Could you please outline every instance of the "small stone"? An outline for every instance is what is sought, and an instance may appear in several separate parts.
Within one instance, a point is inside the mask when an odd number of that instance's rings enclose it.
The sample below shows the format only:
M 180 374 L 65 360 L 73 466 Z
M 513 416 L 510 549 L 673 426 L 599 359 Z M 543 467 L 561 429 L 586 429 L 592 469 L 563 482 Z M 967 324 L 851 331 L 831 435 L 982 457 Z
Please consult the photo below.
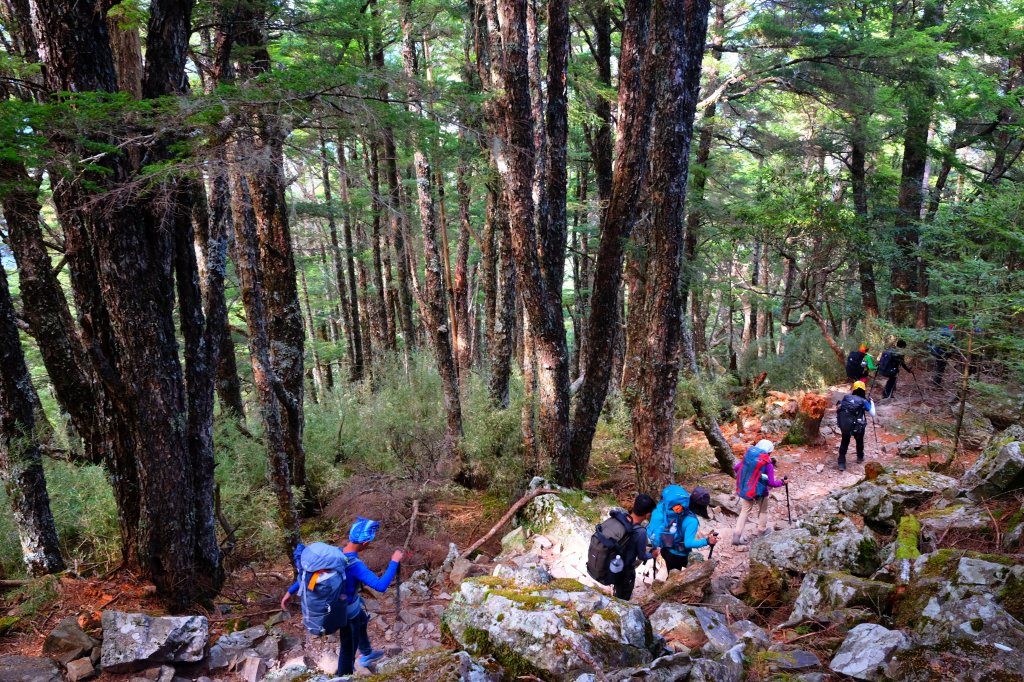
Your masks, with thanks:
M 242 678 L 246 682 L 260 682 L 266 674 L 267 668 L 266 662 L 262 658 L 256 657 L 247 657 L 241 665 L 240 674 Z
M 77 618 L 72 615 L 63 619 L 57 627 L 45 639 L 42 650 L 44 655 L 53 658 L 66 665 L 71 661 L 91 651 L 98 643 L 84 632 L 78 623 Z
M 865 464 L 864 471 L 866 480 L 871 481 L 875 480 L 885 472 L 885 468 L 877 462 L 872 461 Z
M 97 672 L 92 662 L 89 658 L 82 658 L 68 662 L 66 670 L 69 682 L 78 682 L 89 679 L 95 676 Z
M 884 668 L 893 655 L 897 650 L 906 648 L 911 644 L 909 639 L 903 632 L 890 630 L 880 625 L 865 623 L 851 629 L 829 665 L 830 669 L 834 672 L 861 680 L 871 681 L 883 679 L 885 673 Z
M 823 464 L 819 464 L 815 467 L 816 473 L 820 474 L 824 471 L 825 465 Z

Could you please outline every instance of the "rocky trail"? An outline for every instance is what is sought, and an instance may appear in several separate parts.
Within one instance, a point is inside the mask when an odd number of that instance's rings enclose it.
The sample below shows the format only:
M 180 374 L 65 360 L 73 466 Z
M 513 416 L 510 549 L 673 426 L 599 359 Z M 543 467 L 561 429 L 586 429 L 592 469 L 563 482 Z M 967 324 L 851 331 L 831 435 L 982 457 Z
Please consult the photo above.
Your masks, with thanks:
M 773 491 L 766 534 L 741 547 L 731 543 L 737 505 L 732 477 L 711 473 L 680 481 L 689 488 L 700 484 L 712 490 L 712 519 L 701 530 L 721 533 L 712 561 L 693 561 L 685 571 L 666 576 L 663 564 L 640 566 L 632 603 L 618 601 L 585 574 L 585 557 L 593 525 L 607 515 L 609 504 L 574 491 L 539 495 L 527 504 L 508 527 L 471 560 L 460 557 L 457 545 L 402 580 L 399 611 L 395 591 L 367 596 L 370 640 L 389 655 L 372 670 L 357 668 L 357 675 L 379 680 L 694 680 L 741 680 L 1024 679 L 1018 667 L 1024 652 L 1024 568 L 1021 555 L 1024 428 L 988 417 L 970 408 L 967 437 L 984 448 L 961 457 L 949 475 L 930 472 L 921 432 L 933 447 L 944 442 L 932 422 L 952 419 L 943 397 L 911 393 L 880 404 L 877 435 L 868 429 L 865 465 L 856 464 L 852 444 L 845 473 L 837 469 L 838 430 L 832 408 L 820 423 L 824 443 L 776 447 L 777 476 L 788 475 L 792 524 L 787 519 L 785 488 Z M 251 607 L 177 619 L 130 615 L 111 585 L 91 586 L 101 596 L 80 600 L 65 619 L 38 625 L 40 647 L 0 648 L 0 682 L 77 682 L 91 678 L 159 682 L 223 680 L 254 682 L 327 682 L 337 662 L 337 641 L 305 637 L 299 615 L 280 613 L 273 605 L 291 580 L 285 569 L 253 575 L 234 589 L 247 595 Z M 779 442 L 796 412 L 795 401 L 781 394 L 767 398 L 761 411 L 742 414 L 724 429 L 738 453 L 763 436 Z M 619 503 L 633 497 L 627 484 L 612 488 Z M 146 606 L 144 596 L 123 601 Z M 384 563 L 371 556 L 369 566 L 379 569 Z M 490 523 L 471 526 L 478 536 Z M 359 504 L 359 496 L 350 496 L 343 505 Z M 842 394 L 825 394 L 829 406 Z M 622 465 L 622 481 L 629 480 L 628 465 Z M 537 478 L 531 488 L 551 485 Z

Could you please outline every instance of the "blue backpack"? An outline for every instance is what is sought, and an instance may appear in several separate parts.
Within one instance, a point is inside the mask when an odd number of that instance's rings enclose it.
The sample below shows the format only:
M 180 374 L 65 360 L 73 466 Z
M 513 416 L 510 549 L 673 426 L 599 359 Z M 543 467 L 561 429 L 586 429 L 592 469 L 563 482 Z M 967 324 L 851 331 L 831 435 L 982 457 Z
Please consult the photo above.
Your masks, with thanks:
M 661 499 L 653 512 L 648 527 L 649 540 L 654 547 L 679 550 L 675 553 L 685 552 L 683 541 L 683 521 L 689 513 L 690 495 L 686 489 L 678 485 L 670 485 L 664 489 L 661 495 Z M 673 508 L 679 506 L 683 510 L 677 513 Z
M 317 636 L 329 634 L 347 625 L 348 621 L 344 592 L 346 577 L 346 569 L 350 561 L 340 548 L 320 542 L 316 542 L 304 547 L 301 552 L 298 563 L 301 607 L 305 627 L 308 632 Z
M 748 501 L 764 497 L 767 493 L 767 483 L 766 476 L 762 479 L 762 474 L 771 460 L 770 455 L 752 445 L 745 454 L 737 480 L 736 495 Z

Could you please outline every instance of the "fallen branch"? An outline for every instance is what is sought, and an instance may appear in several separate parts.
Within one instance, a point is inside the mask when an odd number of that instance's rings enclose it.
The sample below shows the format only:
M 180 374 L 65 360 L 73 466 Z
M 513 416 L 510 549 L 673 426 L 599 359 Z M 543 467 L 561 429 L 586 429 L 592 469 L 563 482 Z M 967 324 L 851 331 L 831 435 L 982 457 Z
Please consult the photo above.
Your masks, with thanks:
M 28 580 L 0 580 L 0 588 L 11 588 L 23 586 L 28 584 L 31 582 Z
M 983 506 L 992 521 L 995 538 L 995 546 L 997 550 L 1001 545 L 1001 536 L 997 520 L 992 513 L 987 504 Z
M 419 509 L 420 499 L 413 500 L 412 513 L 409 522 L 409 528 L 403 547 L 403 552 L 407 551 L 414 531 L 417 517 L 419 514 Z
M 822 635 L 834 629 L 836 626 L 834 623 L 821 630 L 813 632 L 798 636 L 785 642 L 786 645 L 792 644 L 794 642 L 810 637 L 818 635 Z
M 460 555 L 460 558 L 466 558 L 493 537 L 501 527 L 505 525 L 512 517 L 513 515 L 534 498 L 544 494 L 558 494 L 557 490 L 543 488 L 539 488 L 527 494 L 515 503 L 489 531 Z

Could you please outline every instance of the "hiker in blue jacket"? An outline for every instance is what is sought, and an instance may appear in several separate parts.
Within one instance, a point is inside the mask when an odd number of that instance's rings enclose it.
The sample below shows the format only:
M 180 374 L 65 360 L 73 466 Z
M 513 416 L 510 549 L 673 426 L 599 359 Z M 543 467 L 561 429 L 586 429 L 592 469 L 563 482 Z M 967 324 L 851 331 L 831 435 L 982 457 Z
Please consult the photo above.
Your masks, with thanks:
M 699 522 L 698 517 L 709 518 L 707 508 L 710 503 L 710 492 L 702 487 L 696 487 L 688 495 L 681 486 L 673 485 L 664 489 L 657 513 L 657 520 L 652 519 L 649 529 L 651 543 L 657 548 L 661 548 L 661 556 L 665 561 L 667 571 L 684 569 L 687 565 L 692 550 L 716 544 L 717 538 L 713 535 L 698 539 Z
M 383 575 L 379 577 L 359 559 L 358 553 L 366 548 L 375 538 L 380 526 L 379 522 L 356 516 L 357 520 L 350 530 L 349 541 L 343 549 L 350 561 L 346 569 L 345 594 L 347 601 L 349 628 L 340 630 L 341 648 L 339 658 L 338 675 L 353 674 L 357 648 L 362 654 L 358 662 L 364 668 L 384 655 L 383 651 L 373 649 L 368 637 L 367 628 L 369 617 L 362 600 L 357 591 L 361 584 L 379 592 L 386 592 L 397 572 L 398 566 L 404 555 L 401 550 L 395 550 Z M 282 609 L 286 609 L 291 595 L 299 590 L 299 582 L 291 586 L 281 602 Z

